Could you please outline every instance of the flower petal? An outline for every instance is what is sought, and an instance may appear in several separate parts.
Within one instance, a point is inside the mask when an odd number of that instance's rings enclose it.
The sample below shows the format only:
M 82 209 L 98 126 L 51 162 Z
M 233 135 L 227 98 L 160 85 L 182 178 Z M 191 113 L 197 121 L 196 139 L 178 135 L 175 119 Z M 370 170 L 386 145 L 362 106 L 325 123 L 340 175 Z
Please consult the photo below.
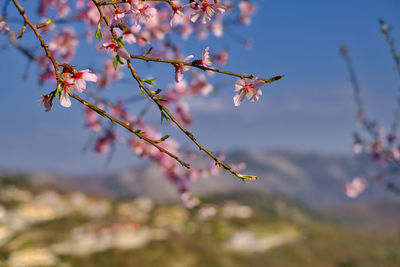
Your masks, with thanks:
M 65 90 L 61 93 L 60 100 L 60 102 L 61 106 L 67 107 L 67 108 L 71 106 L 71 102 L 68 94 Z

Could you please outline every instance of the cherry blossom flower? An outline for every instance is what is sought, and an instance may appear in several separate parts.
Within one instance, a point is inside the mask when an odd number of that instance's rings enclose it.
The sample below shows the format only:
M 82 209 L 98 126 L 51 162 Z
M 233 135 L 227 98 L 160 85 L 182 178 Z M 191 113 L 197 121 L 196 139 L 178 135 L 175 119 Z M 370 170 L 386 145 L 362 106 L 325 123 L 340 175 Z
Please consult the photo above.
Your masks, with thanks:
M 103 136 L 97 139 L 96 142 L 95 146 L 94 148 L 97 153 L 102 154 L 106 152 L 110 149 L 111 144 L 116 140 L 116 136 L 114 132 L 110 131 L 106 131 L 108 132 Z
M 190 18 L 193 23 L 197 21 L 200 16 L 202 15 L 202 19 L 201 20 L 203 24 L 206 24 L 208 20 L 209 21 L 210 21 L 212 16 L 216 13 L 224 13 L 226 9 L 227 8 L 223 5 L 214 3 L 214 1 L 206 0 L 202 0 L 200 4 L 194 1 L 192 1 L 196 3 L 192 4 L 192 7 L 195 11 L 191 16 Z
M 256 10 L 256 6 L 252 4 L 248 1 L 240 1 L 238 5 L 240 12 L 239 21 L 244 24 L 249 25 L 251 22 L 251 16 Z
M 189 208 L 190 209 L 195 207 L 199 205 L 200 204 L 200 200 L 197 198 L 191 195 L 190 193 L 186 192 L 182 194 L 181 195 L 181 199 L 185 207 Z
M 78 93 L 82 93 L 86 88 L 86 81 L 95 82 L 97 82 L 97 78 L 96 74 L 92 73 L 91 72 L 89 69 L 84 69 L 86 70 L 79 71 L 73 70 L 73 73 L 67 78 L 69 82 L 69 83 L 74 84 L 75 88 Z
M 173 65 L 175 68 L 175 80 L 178 84 L 183 78 L 183 73 L 189 70 L 190 68 L 190 66 L 188 66 L 180 64 L 173 64 Z M 190 55 L 181 60 L 185 62 L 194 57 L 193 55 Z M 179 57 L 177 60 L 179 61 Z
M 213 54 L 212 57 L 213 60 L 219 64 L 224 65 L 226 64 L 229 58 L 229 56 L 227 52 L 225 51 L 221 51 L 221 52 Z
M 123 104 L 124 104 L 122 100 L 119 100 L 116 104 L 111 107 L 111 112 L 113 116 L 122 118 L 125 121 L 129 121 L 128 114 L 128 113 L 123 106 Z
M 122 36 L 123 40 L 130 44 L 135 43 L 136 43 L 137 39 L 135 35 L 136 34 L 140 31 L 141 27 L 140 25 L 133 25 L 132 27 L 128 28 L 123 31 L 122 30 L 118 28 L 114 28 L 114 32 L 120 37 Z
M 144 4 L 140 1 L 136 2 L 138 3 L 133 3 L 132 6 L 132 12 L 135 16 L 135 23 L 138 24 L 139 24 L 141 20 L 146 22 L 149 18 L 158 16 L 157 15 L 157 9 L 146 4 Z
M 174 4 L 172 1 L 170 2 L 169 3 L 173 13 L 170 19 L 170 25 L 172 28 L 173 21 L 175 17 L 176 19 L 176 15 L 178 15 L 182 17 L 185 15 L 180 11 L 186 6 L 188 6 L 189 5 L 182 6 L 178 4 L 179 5 Z
M 206 67 L 212 65 L 212 62 L 210 60 L 209 51 L 209 47 L 206 47 L 202 55 L 202 59 L 201 60 L 197 60 L 193 61 L 194 64 L 201 65 Z
M 68 108 L 71 106 L 71 102 L 68 92 L 70 91 L 66 90 L 63 90 L 60 96 L 60 102 L 61 106 Z
M 70 61 L 73 57 L 75 54 L 75 52 L 79 42 L 77 37 L 73 29 L 69 28 L 64 28 L 62 31 L 57 34 L 55 38 L 52 39 L 49 43 L 49 48 L 50 50 L 54 55 L 61 56 L 62 60 L 66 62 Z
M 44 15 L 47 13 L 47 8 L 51 6 L 54 6 L 57 10 L 58 14 L 62 17 L 65 17 L 68 13 L 70 11 L 70 7 L 68 4 L 68 0 L 41 0 L 40 3 L 39 8 L 38 10 L 39 14 Z
M 0 21 L 0 33 L 5 32 L 9 32 L 10 30 L 10 29 L 7 23 L 5 22 L 7 21 Z
M 45 95 L 43 95 L 41 94 L 42 99 L 40 99 L 40 104 L 44 104 L 45 110 L 47 112 L 49 112 L 50 111 L 52 107 L 52 103 L 50 102 L 50 98 L 51 98 L 49 94 Z
M 350 182 L 345 184 L 345 191 L 346 195 L 350 198 L 355 198 L 359 196 L 366 188 L 368 184 L 367 180 L 364 178 L 356 177 Z
M 123 17 L 124 18 L 126 13 L 122 11 L 118 8 L 116 8 L 114 17 L 112 18 L 111 23 L 111 27 L 114 27 L 119 24 L 123 21 Z
M 99 114 L 88 107 L 84 106 L 85 117 L 87 122 L 86 126 L 90 128 L 94 131 L 97 132 L 101 131 L 102 127 L 101 123 L 99 119 Z
M 69 92 L 71 91 L 73 84 L 70 83 L 66 80 L 65 79 L 62 83 L 61 87 L 63 88 L 60 97 L 60 102 L 61 106 L 67 107 L 67 108 L 71 106 L 71 101 L 69 96 Z
M 189 110 L 189 106 L 186 102 L 182 102 L 182 101 L 178 103 L 175 109 L 175 116 L 177 120 L 187 125 L 191 125 L 192 123 L 192 119 Z
M 104 66 L 102 74 L 99 78 L 97 83 L 100 88 L 104 88 L 108 86 L 110 82 L 116 81 L 122 78 L 123 76 L 123 74 L 118 70 L 116 70 L 114 69 L 112 61 L 108 60 L 104 63 Z
M 257 77 L 255 77 L 250 81 L 248 82 L 244 79 L 238 79 L 238 80 L 235 85 L 235 89 L 234 91 L 238 92 L 233 98 L 234 104 L 235 106 L 239 106 L 243 100 L 246 95 L 247 99 L 253 102 L 258 101 L 261 96 L 262 96 L 262 92 L 260 88 L 259 87 L 265 84 L 265 82 L 257 79 Z
M 117 53 L 121 58 L 128 59 L 130 58 L 130 54 L 129 53 L 125 48 L 126 47 L 122 47 L 114 40 L 113 39 L 110 43 L 106 43 L 101 46 L 103 48 L 109 49 L 112 53 L 113 52 Z
M 213 87 L 210 83 L 207 82 L 205 75 L 201 73 L 202 74 L 196 74 L 195 78 L 191 81 L 190 86 L 189 86 L 191 94 L 196 95 L 200 94 L 201 93 L 203 95 L 207 95 L 211 92 L 212 92 L 214 88 Z

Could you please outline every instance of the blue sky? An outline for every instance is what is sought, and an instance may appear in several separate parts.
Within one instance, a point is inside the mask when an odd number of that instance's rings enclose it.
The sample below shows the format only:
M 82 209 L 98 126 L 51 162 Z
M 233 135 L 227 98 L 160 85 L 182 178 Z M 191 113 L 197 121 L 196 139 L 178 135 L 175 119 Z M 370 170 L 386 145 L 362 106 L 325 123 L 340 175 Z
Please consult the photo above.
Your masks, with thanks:
M 345 66 L 338 54 L 340 44 L 345 43 L 349 46 L 359 78 L 368 113 L 386 125 L 390 122 L 395 104 L 396 91 L 400 85 L 400 80 L 393 70 L 393 63 L 388 47 L 379 33 L 378 19 L 382 18 L 395 28 L 392 33 L 400 51 L 400 2 L 396 0 L 378 1 L 293 1 L 257 1 L 259 8 L 250 27 L 232 28 L 235 34 L 251 38 L 254 42 L 253 50 L 247 50 L 227 34 L 220 38 L 213 37 L 203 43 L 192 37 L 187 44 L 182 43 L 185 53 L 199 56 L 204 47 L 210 46 L 211 51 L 229 47 L 231 59 L 224 68 L 238 73 L 252 73 L 264 78 L 285 73 L 284 79 L 263 88 L 263 96 L 258 103 L 244 103 L 238 108 L 232 105 L 234 79 L 231 87 L 222 88 L 217 96 L 194 100 L 191 107 L 196 123 L 191 129 L 200 141 L 211 149 L 227 151 L 234 149 L 265 150 L 275 149 L 314 151 L 322 153 L 350 154 L 352 132 L 355 128 L 352 95 Z M 84 145 L 90 135 L 89 130 L 85 129 L 81 106 L 76 103 L 69 109 L 61 108 L 57 103 L 51 112 L 45 113 L 37 101 L 40 94 L 52 90 L 50 83 L 40 87 L 35 76 L 36 67 L 32 64 L 27 80 L 21 78 L 28 61 L 13 48 L 0 49 L 0 77 L 1 81 L 0 102 L 0 169 L 19 170 L 47 170 L 78 174 L 103 171 L 105 159 L 90 152 L 82 153 Z M 127 147 L 120 145 L 117 150 L 109 171 L 127 168 L 141 161 L 131 153 Z M 172 68 L 168 66 L 158 66 L 152 69 L 144 68 L 142 73 L 157 75 L 159 87 L 166 86 L 172 77 Z M 88 48 L 84 48 L 77 55 L 74 62 L 85 68 L 98 63 L 88 56 Z M 165 126 L 164 133 L 172 133 L 177 140 L 184 140 L 184 136 L 171 127 Z M 39 47 L 28 33 L 21 41 L 31 47 Z M 110 90 L 109 94 L 120 94 L 127 91 L 126 84 Z M 147 115 L 149 121 L 159 122 L 159 114 L 155 112 Z M 36 1 L 21 1 L 30 12 Z M 18 17 L 11 4 L 9 10 L 10 17 Z M 12 29 L 18 29 L 21 24 L 11 23 Z M 1 45 L 7 42 L 5 36 L 0 36 Z M 184 147 L 195 148 L 186 142 Z

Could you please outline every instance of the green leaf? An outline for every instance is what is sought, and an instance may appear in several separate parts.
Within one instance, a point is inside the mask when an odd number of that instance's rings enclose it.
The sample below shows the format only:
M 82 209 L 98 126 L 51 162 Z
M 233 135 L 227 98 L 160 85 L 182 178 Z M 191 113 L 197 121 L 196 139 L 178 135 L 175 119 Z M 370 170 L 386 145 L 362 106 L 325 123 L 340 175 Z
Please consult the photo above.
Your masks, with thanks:
M 157 91 L 151 91 L 152 94 L 156 95 L 160 93 L 161 92 L 163 91 L 160 89 L 155 90 Z
M 118 55 L 114 57 L 113 62 L 114 69 L 117 70 L 118 63 L 119 59 L 118 61 L 119 56 Z
M 143 88 L 140 86 L 141 92 L 144 98 L 146 98 L 146 95 Z
M 155 99 L 159 101 L 169 102 L 168 101 L 168 100 L 162 97 L 152 97 Z
M 26 24 L 24 24 L 23 28 L 22 28 L 20 33 L 17 38 L 18 39 L 22 38 L 22 37 L 25 32 L 26 28 Z
M 166 135 L 164 136 L 158 140 L 157 139 L 156 143 L 160 143 L 164 141 L 170 137 L 169 135 Z
M 119 55 L 115 56 L 117 57 L 117 59 L 120 64 L 124 64 L 124 63 Z
M 100 42 L 102 39 L 101 26 L 100 22 L 97 27 L 97 29 L 95 37 L 99 39 Z
M 238 174 L 237 176 L 243 180 L 243 181 L 246 180 L 255 180 L 259 177 L 252 175 L 246 175 Z
M 161 125 L 163 122 L 165 117 L 166 120 L 169 120 L 169 117 L 166 116 L 164 112 L 165 111 L 161 111 Z
M 120 47 L 124 47 L 125 45 L 122 39 L 122 37 L 120 37 L 116 39 L 117 42 Z
M 154 86 L 155 85 L 154 80 L 155 82 L 156 78 L 152 78 L 154 79 L 142 80 L 142 81 L 150 85 Z
M 149 55 L 152 51 L 153 48 L 151 46 L 150 49 L 144 54 L 142 55 L 145 57 Z

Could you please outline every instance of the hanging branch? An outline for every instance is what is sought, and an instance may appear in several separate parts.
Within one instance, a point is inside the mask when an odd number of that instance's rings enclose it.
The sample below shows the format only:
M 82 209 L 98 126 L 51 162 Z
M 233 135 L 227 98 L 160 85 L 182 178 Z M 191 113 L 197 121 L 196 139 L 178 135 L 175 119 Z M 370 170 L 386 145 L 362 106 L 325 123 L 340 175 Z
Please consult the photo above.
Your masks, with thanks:
M 150 139 L 146 137 L 142 131 L 138 129 L 136 130 L 131 128 L 129 122 L 124 122 L 112 116 L 105 111 L 95 105 L 87 102 L 71 92 L 68 92 L 69 96 L 73 98 L 79 102 L 83 105 L 91 109 L 103 117 L 107 118 L 111 121 L 118 124 L 130 132 L 134 134 L 139 138 L 147 142 L 157 148 L 161 152 L 166 154 L 173 158 L 186 168 L 190 168 L 189 164 L 183 161 L 177 156 L 165 149 L 158 145 L 159 142 Z M 36 25 L 30 21 L 25 12 L 24 8 L 19 4 L 17 0 L 13 0 L 13 2 L 23 18 L 25 23 L 33 30 L 36 36 L 39 40 L 42 46 L 46 53 L 46 55 L 52 63 L 56 76 L 57 84 L 61 84 L 63 80 L 60 73 L 59 68 L 61 66 L 66 66 L 66 64 L 59 64 L 55 59 L 48 47 L 47 43 L 46 43 L 37 29 Z M 11 42 L 22 52 L 29 58 L 37 62 L 36 58 L 26 49 L 21 47 L 11 33 L 10 38 L 15 41 Z M 54 98 L 56 93 L 56 90 L 49 94 Z
M 132 65 L 129 59 L 127 59 L 127 65 L 130 70 L 133 77 L 137 82 L 140 89 L 144 91 L 156 104 L 160 110 L 162 116 L 170 119 L 196 146 L 214 160 L 216 166 L 222 167 L 230 172 L 234 175 L 243 180 L 253 180 L 257 179 L 257 176 L 251 175 L 244 175 L 239 173 L 235 171 L 232 167 L 218 159 L 215 155 L 198 142 L 196 138 L 180 124 L 177 120 L 171 113 L 161 102 L 160 98 L 154 95 L 150 89 L 142 82 L 143 80 L 141 79 Z M 164 60 L 162 59 L 152 59 L 145 56 L 137 56 L 131 55 L 133 58 L 140 59 L 147 61 L 151 61 L 175 64 L 190 64 L 190 65 L 204 70 L 208 70 L 235 76 L 242 78 L 253 78 L 253 75 L 242 75 L 207 67 L 186 62 Z M 108 19 L 104 14 L 101 8 L 101 5 L 95 0 L 91 0 L 96 6 L 99 12 L 100 16 L 100 20 L 103 20 L 110 29 L 110 32 L 115 39 L 119 39 L 118 38 L 110 26 L 110 23 Z M 271 82 L 278 80 L 284 76 L 277 76 L 270 79 L 262 79 L 260 80 Z M 125 29 L 126 25 L 121 25 Z

